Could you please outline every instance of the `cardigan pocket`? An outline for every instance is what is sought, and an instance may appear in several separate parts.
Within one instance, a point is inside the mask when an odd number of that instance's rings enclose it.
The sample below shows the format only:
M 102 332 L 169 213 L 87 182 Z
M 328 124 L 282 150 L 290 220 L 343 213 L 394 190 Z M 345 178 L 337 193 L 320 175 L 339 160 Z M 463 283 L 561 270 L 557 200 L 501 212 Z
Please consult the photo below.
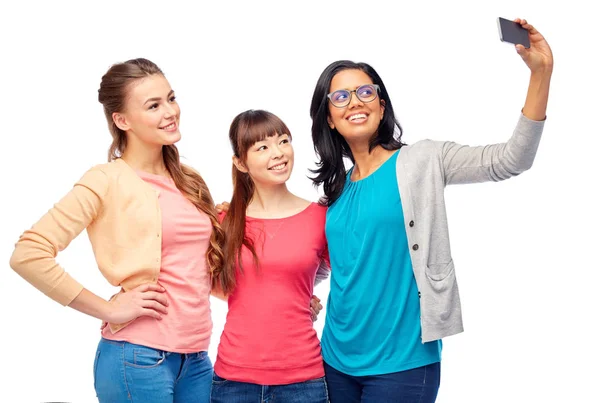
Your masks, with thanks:
M 454 265 L 453 260 L 446 263 L 442 263 L 428 264 L 426 268 L 426 274 L 428 278 L 434 281 L 442 281 L 448 277 L 454 270 Z

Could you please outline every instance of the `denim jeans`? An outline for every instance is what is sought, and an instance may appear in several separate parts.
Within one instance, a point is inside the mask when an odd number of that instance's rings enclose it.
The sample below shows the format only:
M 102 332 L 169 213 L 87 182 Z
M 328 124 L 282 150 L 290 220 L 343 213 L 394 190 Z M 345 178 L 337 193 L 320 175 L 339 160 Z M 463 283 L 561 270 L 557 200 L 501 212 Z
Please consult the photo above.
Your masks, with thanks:
M 364 376 L 353 376 L 343 373 L 324 363 L 325 371 L 329 393 L 331 403 L 435 403 L 440 383 L 440 362 L 404 371 L 380 375 Z
M 226 380 L 213 373 L 211 396 L 211 403 L 256 403 L 260 402 L 269 403 L 329 403 L 328 394 L 326 382 L 324 377 L 302 382 L 284 385 L 280 385 L 266 386 L 248 383 Z
M 204 403 L 209 403 L 212 376 L 212 365 L 206 352 L 184 354 L 167 352 L 127 342 L 107 340 L 102 338 L 98 346 L 94 366 L 94 386 L 100 403 Z

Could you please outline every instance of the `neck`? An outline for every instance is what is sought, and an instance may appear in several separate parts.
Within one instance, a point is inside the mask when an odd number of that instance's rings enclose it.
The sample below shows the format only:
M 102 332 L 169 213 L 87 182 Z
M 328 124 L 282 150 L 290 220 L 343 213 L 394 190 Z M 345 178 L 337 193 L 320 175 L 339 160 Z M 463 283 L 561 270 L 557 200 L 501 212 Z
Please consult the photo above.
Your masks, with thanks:
M 248 207 L 248 211 L 251 211 L 259 213 L 275 213 L 285 208 L 289 201 L 293 199 L 293 195 L 287 188 L 286 183 L 274 186 L 264 186 L 255 183 L 255 190 L 251 201 Z
M 164 162 L 162 150 L 163 146 L 161 145 L 150 145 L 137 141 L 134 136 L 129 136 L 127 146 L 123 153 L 122 158 L 127 164 L 135 170 L 138 170 L 158 175 L 169 175 Z
M 376 170 L 394 151 L 387 150 L 379 145 L 374 148 L 369 152 L 369 143 L 364 141 L 359 143 L 349 143 L 350 148 L 355 162 L 352 174 L 352 179 L 355 180 L 368 176 Z

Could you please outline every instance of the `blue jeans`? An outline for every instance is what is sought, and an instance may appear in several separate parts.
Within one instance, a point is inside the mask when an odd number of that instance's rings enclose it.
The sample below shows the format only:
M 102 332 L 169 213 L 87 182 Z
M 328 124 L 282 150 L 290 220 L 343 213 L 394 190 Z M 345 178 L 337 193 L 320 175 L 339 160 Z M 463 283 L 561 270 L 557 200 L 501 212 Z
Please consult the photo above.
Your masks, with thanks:
M 404 371 L 380 375 L 364 376 L 353 376 L 343 373 L 324 363 L 325 371 L 329 393 L 331 403 L 433 403 L 436 399 L 440 383 L 440 362 Z
M 213 374 L 211 397 L 211 403 L 254 403 L 258 402 L 279 403 L 329 403 L 328 394 L 326 382 L 324 377 L 302 382 L 284 385 L 266 386 L 227 380 L 215 374 Z
M 100 403 L 204 403 L 209 403 L 212 376 L 212 365 L 206 352 L 184 354 L 167 352 L 127 342 L 107 340 L 102 338 L 98 346 L 94 366 L 94 386 Z

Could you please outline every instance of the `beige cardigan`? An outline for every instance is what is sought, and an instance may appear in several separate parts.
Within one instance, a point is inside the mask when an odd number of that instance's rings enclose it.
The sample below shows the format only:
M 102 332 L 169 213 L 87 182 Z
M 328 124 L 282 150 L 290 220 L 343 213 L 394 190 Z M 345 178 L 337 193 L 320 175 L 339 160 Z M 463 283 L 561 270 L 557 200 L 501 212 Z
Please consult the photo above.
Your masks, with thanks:
M 64 250 L 86 227 L 98 267 L 106 279 L 114 286 L 120 286 L 126 291 L 145 283 L 156 283 L 161 265 L 161 214 L 158 199 L 158 191 L 143 181 L 121 158 L 109 163 L 93 167 L 75 184 L 73 189 L 65 196 L 30 229 L 23 233 L 17 243 L 10 261 L 11 267 L 26 280 L 52 299 L 64 305 L 70 304 L 82 290 L 83 286 L 70 276 L 55 260 L 58 252 Z M 111 326 L 114 332 L 124 326 Z

